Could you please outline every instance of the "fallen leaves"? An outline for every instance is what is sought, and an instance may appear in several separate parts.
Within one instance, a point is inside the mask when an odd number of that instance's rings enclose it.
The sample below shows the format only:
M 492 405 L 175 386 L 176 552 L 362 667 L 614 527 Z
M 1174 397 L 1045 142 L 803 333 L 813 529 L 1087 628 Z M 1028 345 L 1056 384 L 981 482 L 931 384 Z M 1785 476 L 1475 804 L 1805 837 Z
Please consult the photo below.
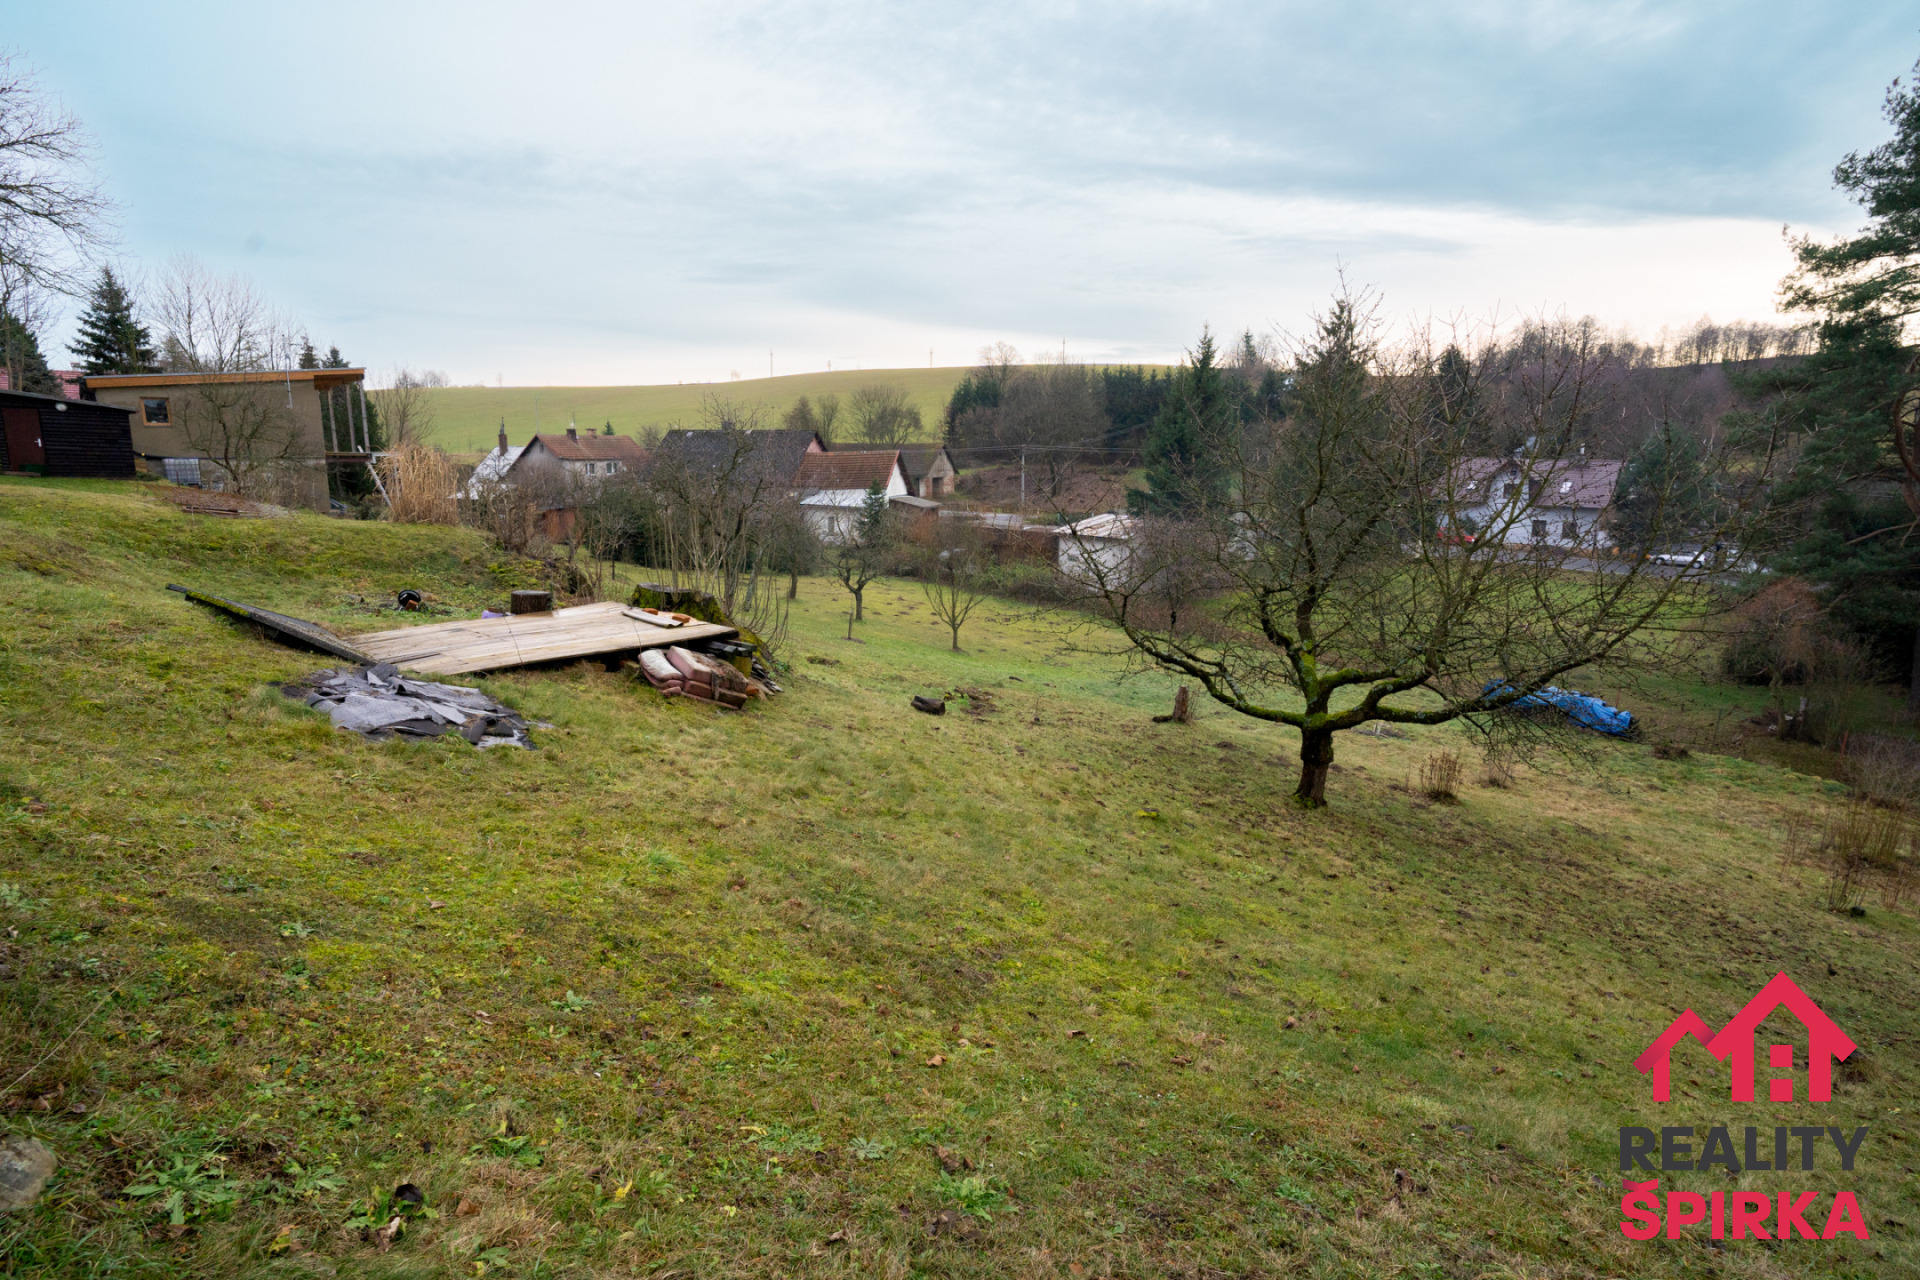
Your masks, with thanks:
M 936 1158 L 943 1172 L 951 1175 L 966 1171 L 971 1171 L 974 1167 L 973 1162 L 968 1157 L 936 1144 L 933 1149 Z
M 947 1060 L 944 1055 L 936 1053 L 926 1060 L 925 1065 L 930 1068 L 938 1068 L 944 1066 Z

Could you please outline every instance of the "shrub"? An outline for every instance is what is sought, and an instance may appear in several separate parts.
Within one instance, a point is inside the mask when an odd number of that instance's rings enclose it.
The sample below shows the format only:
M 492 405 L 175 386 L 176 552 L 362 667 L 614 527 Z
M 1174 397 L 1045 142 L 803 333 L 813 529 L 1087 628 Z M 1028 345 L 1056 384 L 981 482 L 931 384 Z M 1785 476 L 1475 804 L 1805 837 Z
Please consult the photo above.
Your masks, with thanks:
M 1439 752 L 1429 757 L 1421 766 L 1421 791 L 1430 798 L 1436 800 L 1450 801 L 1455 799 L 1463 770 L 1459 756 L 1452 752 Z
M 1882 805 L 1904 809 L 1920 805 L 1920 743 L 1887 735 L 1852 735 L 1849 739 L 1849 752 L 1844 773 L 1858 797 Z

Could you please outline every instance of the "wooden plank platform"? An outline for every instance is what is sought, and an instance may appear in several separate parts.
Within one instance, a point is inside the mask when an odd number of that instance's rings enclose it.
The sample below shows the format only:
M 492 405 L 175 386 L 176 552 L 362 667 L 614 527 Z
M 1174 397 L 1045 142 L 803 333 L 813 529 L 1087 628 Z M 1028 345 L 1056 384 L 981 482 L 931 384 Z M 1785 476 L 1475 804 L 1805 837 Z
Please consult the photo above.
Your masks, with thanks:
M 181 593 L 189 600 L 262 627 L 269 638 L 298 647 L 310 648 L 355 663 L 374 661 L 342 638 L 311 622 L 217 597 L 175 584 L 168 584 L 167 590 Z
M 731 638 L 738 634 L 732 627 L 698 621 L 675 628 L 660 628 L 632 617 L 627 606 L 614 601 L 564 608 L 547 613 L 437 623 L 352 636 L 349 643 L 371 658 L 425 674 L 450 675 L 493 670 L 528 664 L 613 654 L 714 638 Z

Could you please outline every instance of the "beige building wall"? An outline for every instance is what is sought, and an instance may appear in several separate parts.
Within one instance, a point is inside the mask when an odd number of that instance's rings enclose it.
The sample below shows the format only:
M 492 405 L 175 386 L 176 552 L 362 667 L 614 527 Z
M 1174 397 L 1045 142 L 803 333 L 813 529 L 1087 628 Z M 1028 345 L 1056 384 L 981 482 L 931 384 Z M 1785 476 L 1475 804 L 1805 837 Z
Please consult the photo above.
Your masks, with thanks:
M 354 414 L 358 423 L 358 396 L 351 383 L 359 380 L 360 370 L 298 370 L 291 374 L 239 375 L 223 379 L 213 375 L 130 375 L 87 378 L 88 389 L 98 402 L 131 410 L 132 445 L 144 468 L 158 472 L 161 458 L 208 457 L 205 451 L 192 447 L 183 424 L 191 419 L 203 384 L 213 380 L 229 386 L 238 380 L 288 422 L 292 437 L 290 454 L 266 467 L 277 501 L 318 510 L 328 509 L 326 398 L 318 382 L 347 387 L 347 397 L 355 399 Z M 218 487 L 223 478 L 219 468 L 208 463 L 201 468 L 203 485 Z M 338 424 L 340 451 L 349 450 L 344 415 Z M 163 414 L 166 422 L 153 420 Z

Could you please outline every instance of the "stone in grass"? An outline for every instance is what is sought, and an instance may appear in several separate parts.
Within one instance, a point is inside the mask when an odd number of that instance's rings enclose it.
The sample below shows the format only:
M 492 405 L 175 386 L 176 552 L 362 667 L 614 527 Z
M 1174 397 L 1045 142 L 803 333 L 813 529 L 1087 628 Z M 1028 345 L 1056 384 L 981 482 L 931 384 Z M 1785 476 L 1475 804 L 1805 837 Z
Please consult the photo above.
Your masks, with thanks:
M 10 1134 L 0 1139 L 0 1212 L 28 1207 L 35 1202 L 56 1168 L 56 1160 L 52 1151 L 37 1140 L 19 1134 Z

